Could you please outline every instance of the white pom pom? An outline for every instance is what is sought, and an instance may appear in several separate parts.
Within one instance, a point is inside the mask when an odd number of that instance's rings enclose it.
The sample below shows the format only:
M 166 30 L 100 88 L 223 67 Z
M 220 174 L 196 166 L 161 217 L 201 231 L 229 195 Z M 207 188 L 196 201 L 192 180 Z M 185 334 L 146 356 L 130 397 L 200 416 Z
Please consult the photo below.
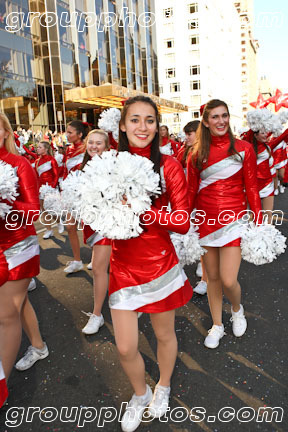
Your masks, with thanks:
M 1 202 L 5 200 L 11 203 L 14 201 L 19 194 L 17 192 L 18 182 L 18 178 L 16 174 L 16 170 L 9 164 L 0 161 L 0 213 L 0 217 L 4 219 L 6 214 L 13 208 L 6 203 Z
M 277 258 L 277 256 L 285 252 L 286 246 L 286 237 L 282 235 L 280 231 L 270 224 L 265 224 L 260 226 L 256 226 L 251 224 L 246 227 L 241 236 L 242 237 L 241 244 L 242 258 L 246 261 L 256 265 L 260 265 L 270 263 Z
M 189 231 L 184 235 L 176 233 L 172 233 L 170 236 L 173 244 L 180 263 L 183 266 L 192 264 L 197 261 L 199 261 L 201 256 L 208 252 L 200 246 L 199 239 L 199 234 L 195 231 L 199 228 L 191 225 Z
M 279 115 L 279 119 L 282 125 L 286 124 L 286 123 L 288 120 L 288 111 L 284 110 L 286 111 L 281 111 Z
M 61 194 L 62 208 L 70 213 L 76 214 L 80 217 L 79 211 L 80 209 L 80 203 L 82 191 L 82 185 L 81 178 L 83 173 L 79 170 L 70 172 L 66 179 L 61 183 Z
M 151 196 L 156 195 L 160 193 L 159 182 L 159 175 L 153 171 L 153 164 L 150 160 L 137 155 L 133 155 L 128 152 L 121 152 L 118 154 L 114 149 L 108 152 L 104 152 L 101 156 L 94 156 L 92 160 L 88 162 L 81 177 L 81 185 L 80 189 L 83 188 L 79 204 L 81 208 L 81 216 L 84 223 L 91 226 L 92 229 L 99 232 L 104 237 L 112 239 L 126 239 L 138 236 L 142 231 L 139 220 L 139 215 L 150 209 L 151 205 Z M 127 201 L 127 206 L 122 205 L 125 196 Z
M 278 115 L 276 115 L 266 108 L 262 109 L 257 109 L 253 111 L 249 111 L 247 114 L 247 122 L 251 130 L 255 132 L 262 130 L 268 133 L 271 132 L 276 136 L 278 136 L 282 133 L 283 125 L 288 121 L 288 115 L 286 111 L 282 112 Z
M 43 205 L 45 211 L 56 214 L 57 216 L 61 216 L 63 210 L 62 206 L 61 195 L 59 191 L 55 189 L 51 188 L 53 190 L 52 191 L 46 194 L 44 198 Z
M 54 188 L 53 188 L 49 185 L 46 182 L 46 184 L 41 186 L 39 190 L 39 198 L 43 200 L 44 200 L 45 196 L 50 193 L 54 193 Z
M 107 132 L 112 132 L 113 136 L 113 137 L 117 142 L 119 138 L 119 124 L 121 116 L 121 112 L 119 109 L 115 108 L 111 108 L 104 111 L 100 114 L 100 118 L 98 122 L 98 126 L 99 128 L 104 130 Z

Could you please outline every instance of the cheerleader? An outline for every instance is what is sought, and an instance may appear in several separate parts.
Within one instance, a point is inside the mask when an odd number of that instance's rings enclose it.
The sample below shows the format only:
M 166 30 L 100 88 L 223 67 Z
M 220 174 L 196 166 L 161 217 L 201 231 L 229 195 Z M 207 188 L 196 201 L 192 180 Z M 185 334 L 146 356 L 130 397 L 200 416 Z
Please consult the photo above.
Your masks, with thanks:
M 66 151 L 64 169 L 64 180 L 70 172 L 80 170 L 83 161 L 85 150 L 85 146 L 83 142 L 87 134 L 87 128 L 81 121 L 75 120 L 68 124 L 66 133 L 68 142 L 71 144 Z M 64 270 L 67 274 L 77 272 L 83 269 L 83 264 L 80 255 L 80 245 L 77 230 L 77 223 L 71 215 L 67 215 L 68 221 L 65 225 L 68 233 L 73 255 L 73 261 L 68 262 Z
M 116 342 L 121 364 L 135 392 L 121 421 L 122 431 L 134 431 L 141 422 L 142 415 L 147 405 L 151 416 L 160 417 L 168 410 L 171 377 L 177 356 L 177 341 L 175 331 L 175 309 L 186 304 L 192 296 L 192 289 L 186 276 L 180 265 L 169 235 L 169 230 L 184 234 L 189 230 L 190 222 L 188 212 L 187 185 L 182 167 L 175 159 L 159 152 L 159 116 L 156 104 L 149 97 L 137 96 L 126 101 L 121 114 L 118 151 L 126 151 L 148 158 L 154 162 L 154 170 L 161 175 L 162 195 L 155 200 L 150 210 L 143 217 L 146 223 L 144 231 L 139 237 L 126 240 L 115 240 L 112 244 L 112 253 L 110 263 L 109 300 Z M 143 359 L 138 350 L 138 312 L 145 312 L 149 314 L 157 341 L 157 356 L 160 372 L 160 377 L 153 396 L 150 388 L 145 382 L 145 368 Z M 173 213 L 164 212 L 169 202 Z M 182 216 L 182 223 L 177 220 L 176 212 Z
M 190 210 L 194 209 L 197 196 L 197 212 L 201 211 L 202 217 L 196 215 L 196 219 L 201 220 L 199 227 L 200 243 L 207 251 L 203 258 L 208 278 L 208 298 L 213 324 L 205 340 L 204 345 L 209 348 L 216 348 L 224 334 L 224 327 L 222 323 L 222 313 L 223 291 L 231 304 L 232 322 L 232 328 L 235 336 L 240 337 L 245 333 L 247 325 L 241 300 L 241 289 L 237 279 L 241 260 L 240 238 L 241 230 L 241 224 L 246 222 L 241 218 L 247 209 L 247 200 L 258 222 L 261 223 L 261 203 L 257 187 L 256 168 L 256 156 L 251 144 L 234 138 L 229 124 L 230 116 L 227 104 L 219 100 L 212 100 L 205 105 L 202 120 L 196 134 L 196 140 L 194 148 L 188 158 L 187 171 Z
M 183 129 L 186 137 L 184 145 L 181 147 L 177 155 L 177 159 L 182 165 L 186 173 L 186 166 L 187 166 L 186 162 L 188 154 L 189 151 L 194 144 L 195 140 L 196 132 L 200 122 L 199 120 L 195 120 L 186 124 L 184 128 Z
M 179 151 L 177 155 L 177 159 L 182 165 L 184 169 L 185 175 L 187 172 L 187 159 L 189 151 L 191 150 L 195 142 L 196 134 L 197 129 L 200 123 L 200 120 L 195 120 L 186 124 L 183 129 L 186 136 L 186 139 L 184 144 Z M 207 277 L 203 260 L 202 256 L 196 268 L 196 275 L 202 279 L 196 284 L 196 285 L 193 289 L 194 292 L 200 295 L 205 295 L 207 292 Z
M 276 171 L 276 174 L 274 178 L 274 195 L 278 195 L 280 189 L 280 193 L 285 193 L 285 188 L 283 185 L 285 173 L 285 168 L 287 164 L 287 154 L 286 150 L 288 139 L 287 135 L 285 130 L 284 134 L 284 138 L 282 133 L 279 137 L 273 138 L 270 142 L 270 146 L 273 146 L 274 167 Z
M 13 208 L 5 220 L 0 220 L 0 251 L 4 254 L 9 269 L 8 280 L 0 287 L 0 354 L 6 378 L 8 379 L 19 349 L 22 335 L 22 325 L 31 343 L 25 355 L 16 365 L 17 370 L 25 370 L 32 366 L 37 360 L 43 359 L 49 355 L 47 346 L 43 341 L 40 334 L 36 315 L 27 295 L 27 289 L 31 278 L 39 273 L 40 264 L 39 253 L 39 246 L 33 222 L 36 218 L 31 213 L 39 213 L 39 203 L 37 183 L 35 173 L 27 160 L 19 155 L 15 147 L 13 132 L 8 119 L 5 115 L 0 113 L 0 160 L 9 164 L 17 170 L 18 182 L 18 197 L 13 203 Z M 9 229 L 9 224 L 13 225 L 13 230 Z M 17 220 L 14 218 L 18 214 Z
M 48 185 L 52 187 L 52 188 L 56 188 L 58 181 L 58 174 L 59 174 L 57 162 L 53 156 L 53 152 L 49 142 L 45 141 L 41 141 L 38 145 L 37 149 L 37 153 L 39 157 L 35 163 L 35 168 L 38 178 L 39 189 L 43 185 Z M 53 230 L 50 224 L 46 224 L 47 226 L 46 231 L 43 236 L 43 239 L 48 239 L 53 236 Z M 40 206 L 42 212 L 43 210 L 43 199 L 40 199 Z
M 252 142 L 257 159 L 257 181 L 258 189 L 262 204 L 262 208 L 266 215 L 268 223 L 272 223 L 272 213 L 274 206 L 274 179 L 276 171 L 273 155 L 274 150 L 281 144 L 287 135 L 287 131 L 283 132 L 279 137 L 274 138 L 269 141 L 268 136 L 270 134 L 262 130 L 254 132 L 250 129 L 249 131 L 243 134 L 243 138 L 248 141 Z
M 93 248 L 92 257 L 93 286 L 94 298 L 94 306 L 93 313 L 88 313 L 84 312 L 89 318 L 88 322 L 82 330 L 83 333 L 89 335 L 97 333 L 99 329 L 104 323 L 104 319 L 101 312 L 104 301 L 107 293 L 108 285 L 108 269 L 111 252 L 111 240 L 104 238 L 99 234 L 91 229 L 89 225 L 84 225 L 83 231 L 84 243 Z M 95 155 L 101 155 L 104 151 L 108 151 L 110 147 L 108 135 L 105 131 L 98 129 L 89 132 L 86 139 L 86 151 L 81 169 L 84 169 L 87 162 L 92 159 Z
M 179 149 L 180 148 L 179 143 L 171 139 L 170 139 L 168 127 L 166 125 L 162 125 L 160 128 L 160 149 L 161 153 L 166 154 L 172 155 L 172 156 L 176 157 Z

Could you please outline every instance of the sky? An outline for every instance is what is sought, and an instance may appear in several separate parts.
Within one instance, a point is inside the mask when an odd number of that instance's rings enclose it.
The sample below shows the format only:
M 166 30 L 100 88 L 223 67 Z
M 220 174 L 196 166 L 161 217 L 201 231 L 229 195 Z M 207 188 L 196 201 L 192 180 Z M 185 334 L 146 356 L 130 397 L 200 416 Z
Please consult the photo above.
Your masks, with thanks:
M 265 75 L 270 81 L 273 88 L 278 88 L 284 92 L 288 92 L 288 0 L 254 0 L 254 38 L 259 40 L 260 48 L 258 54 L 258 67 L 259 77 Z

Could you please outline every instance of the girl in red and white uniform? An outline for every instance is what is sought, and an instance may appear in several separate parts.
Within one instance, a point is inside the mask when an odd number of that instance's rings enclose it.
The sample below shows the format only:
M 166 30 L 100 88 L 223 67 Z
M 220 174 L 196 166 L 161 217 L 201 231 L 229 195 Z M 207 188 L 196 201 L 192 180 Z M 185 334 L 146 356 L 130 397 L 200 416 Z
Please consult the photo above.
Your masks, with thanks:
M 101 312 L 108 288 L 108 270 L 111 251 L 111 240 L 104 238 L 98 233 L 92 230 L 89 225 L 84 225 L 83 229 L 84 243 L 88 245 L 93 249 L 92 256 L 93 287 L 94 297 L 94 304 L 93 313 L 88 313 L 89 319 L 87 324 L 82 330 L 83 333 L 88 334 L 95 334 L 104 323 L 104 319 Z M 96 155 L 101 155 L 104 151 L 108 151 L 110 147 L 108 135 L 105 131 L 97 129 L 89 132 L 86 139 L 86 151 L 82 167 L 83 170 L 86 164 L 86 163 Z
M 5 375 L 4 372 L 2 365 L 1 358 L 0 359 L 0 408 L 2 407 L 8 396 L 8 392 Z M 7 282 L 9 275 L 8 265 L 4 255 L 0 249 L 0 293 L 2 285 Z
M 49 142 L 45 141 L 41 141 L 37 147 L 37 153 L 39 157 L 36 160 L 35 164 L 35 168 L 37 175 L 39 188 L 43 185 L 48 185 L 52 187 L 52 188 L 56 188 L 58 181 L 58 166 L 56 161 L 53 156 L 53 152 Z M 53 230 L 50 224 L 46 224 L 47 227 L 42 239 L 49 239 L 53 234 Z M 43 201 L 44 200 L 40 199 L 40 207 L 43 212 Z
M 80 121 L 76 120 L 69 123 L 66 131 L 67 139 L 71 145 L 67 148 L 64 163 L 64 180 L 71 171 L 76 171 L 80 169 L 83 162 L 85 151 L 85 145 L 83 142 L 87 134 L 87 127 Z M 73 260 L 68 262 L 64 270 L 67 274 L 77 272 L 83 269 L 83 264 L 80 255 L 80 245 L 77 230 L 77 221 L 68 215 L 69 223 L 65 224 L 68 234 L 73 255 Z
M 266 213 L 268 222 L 271 223 L 272 219 L 272 213 L 274 206 L 274 180 L 276 173 L 275 163 L 273 155 L 274 149 L 281 145 L 287 134 L 287 130 L 278 137 L 274 138 L 269 141 L 268 136 L 270 134 L 262 130 L 254 133 L 251 129 L 242 135 L 244 140 L 246 140 L 252 143 L 257 157 L 257 181 L 259 193 L 262 203 L 262 208 Z
M 224 327 L 222 323 L 222 313 L 223 291 L 232 305 L 231 309 L 234 335 L 238 337 L 245 333 L 247 325 L 241 300 L 241 289 L 237 279 L 241 260 L 240 239 L 242 220 L 247 208 L 247 200 L 257 220 L 261 223 L 261 203 L 258 191 L 256 173 L 256 157 L 252 144 L 235 139 L 229 125 L 230 116 L 227 104 L 219 100 L 212 100 L 205 105 L 202 120 L 196 134 L 196 143 L 188 159 L 187 170 L 190 210 L 194 208 L 197 197 L 197 212 L 201 211 L 203 216 L 198 215 L 200 243 L 208 252 L 203 257 L 208 279 L 208 299 L 213 322 L 213 326 L 209 331 L 204 343 L 207 348 L 215 348 L 219 345 L 219 341 L 224 335 Z
M 163 147 L 163 153 L 165 154 L 169 154 L 175 157 L 177 157 L 178 150 L 180 149 L 181 145 L 181 144 L 171 139 L 169 134 L 169 130 L 167 126 L 163 124 L 160 128 L 160 152 Z
M 189 152 L 192 148 L 195 142 L 196 134 L 200 121 L 195 119 L 194 121 L 188 122 L 183 129 L 185 133 L 186 137 L 184 144 L 177 154 L 177 159 L 182 165 L 184 169 L 185 175 L 187 172 L 187 160 Z M 193 290 L 196 294 L 205 295 L 207 292 L 207 277 L 203 260 L 203 256 L 198 263 L 196 270 L 196 275 L 202 278 L 196 285 Z
M 273 149 L 274 167 L 276 171 L 276 175 L 274 179 L 274 190 L 275 188 L 274 194 L 277 195 L 279 194 L 278 186 L 279 186 L 280 192 L 283 193 L 285 192 L 285 188 L 282 184 L 284 180 L 285 170 L 287 163 L 287 154 L 286 150 L 288 139 L 287 129 L 286 131 L 278 137 L 271 139 L 269 144 Z
M 160 154 L 159 149 L 159 116 L 157 106 L 150 98 L 138 96 L 127 100 L 123 108 L 120 123 L 118 151 L 126 151 L 151 159 L 154 163 L 154 170 L 161 175 L 162 195 L 155 200 L 150 210 L 143 217 L 144 231 L 139 237 L 126 240 L 113 240 L 112 245 L 112 253 L 110 263 L 109 300 L 117 348 L 122 366 L 135 392 L 121 421 L 122 431 L 133 431 L 139 426 L 144 409 L 150 403 L 149 410 L 155 417 L 161 417 L 168 408 L 170 388 L 170 381 L 177 355 L 177 341 L 174 327 L 175 323 L 175 309 L 186 304 L 192 296 L 192 288 L 179 262 L 168 232 L 173 231 L 184 234 L 189 230 L 190 222 L 188 213 L 187 184 L 182 167 L 173 157 Z M 138 350 L 138 312 L 149 312 L 158 345 L 157 354 L 160 372 L 160 378 L 155 390 L 153 400 L 151 389 L 145 382 L 145 368 L 143 359 Z M 165 211 L 169 202 L 173 213 Z M 176 213 L 182 215 L 182 221 L 178 222 Z
M 33 222 L 39 215 L 39 203 L 37 183 L 35 173 L 31 166 L 26 159 L 19 155 L 15 147 L 13 131 L 6 116 L 0 113 L 0 159 L 15 168 L 18 178 L 18 195 L 13 204 L 13 208 L 4 221 L 0 219 L 0 249 L 7 261 L 9 270 L 8 281 L 3 284 L 0 289 L 0 354 L 6 378 L 8 379 L 19 349 L 22 335 L 22 324 L 31 344 L 23 359 L 16 364 L 16 368 L 22 370 L 29 368 L 38 360 L 48 356 L 48 350 L 40 335 L 37 318 L 27 295 L 27 291 L 30 280 L 40 272 L 39 246 Z M 18 219 L 14 219 L 18 212 Z

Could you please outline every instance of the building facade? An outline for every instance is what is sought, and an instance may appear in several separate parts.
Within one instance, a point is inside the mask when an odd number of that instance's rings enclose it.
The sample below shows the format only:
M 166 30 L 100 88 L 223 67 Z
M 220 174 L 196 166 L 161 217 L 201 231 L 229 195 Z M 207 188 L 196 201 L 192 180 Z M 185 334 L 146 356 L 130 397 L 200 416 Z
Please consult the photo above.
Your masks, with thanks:
M 254 0 L 242 0 L 234 3 L 239 14 L 241 25 L 241 71 L 242 93 L 242 108 L 243 118 L 246 117 L 246 114 L 251 108 L 249 104 L 257 99 L 259 88 L 259 84 L 257 68 L 257 54 L 259 46 L 258 41 L 254 39 L 253 33 L 254 19 Z
M 76 118 L 84 118 L 94 124 L 100 112 L 108 106 L 115 106 L 109 101 L 101 106 L 101 99 L 84 99 L 83 103 L 66 100 L 66 92 L 75 88 L 82 89 L 81 100 L 85 89 L 110 85 L 122 89 L 122 95 L 129 94 L 129 90 L 158 96 L 159 92 L 157 64 L 155 25 L 153 19 L 155 7 L 154 0 L 6 0 L 0 2 L 0 109 L 7 114 L 13 126 L 58 129 L 66 122 Z
M 233 129 L 236 133 L 242 122 L 241 93 L 241 56 L 240 23 L 239 15 L 232 0 L 204 0 L 194 1 L 184 0 L 180 2 L 175 0 L 158 0 L 156 7 L 160 95 L 164 97 L 189 106 L 189 113 L 167 115 L 163 117 L 163 122 L 167 124 L 172 132 L 179 132 L 187 122 L 200 117 L 200 106 L 213 98 L 222 99 L 228 103 L 231 113 Z

